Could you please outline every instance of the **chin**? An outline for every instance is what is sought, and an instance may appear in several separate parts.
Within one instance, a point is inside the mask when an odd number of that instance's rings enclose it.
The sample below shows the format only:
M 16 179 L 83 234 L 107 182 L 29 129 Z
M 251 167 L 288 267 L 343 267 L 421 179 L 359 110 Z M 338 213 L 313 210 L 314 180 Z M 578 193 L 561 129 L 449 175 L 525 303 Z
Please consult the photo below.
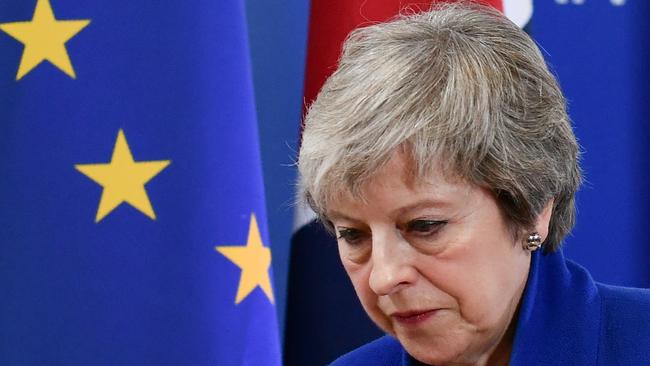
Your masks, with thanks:
M 410 355 L 419 361 L 426 364 L 440 366 L 452 363 L 462 362 L 462 351 L 455 349 L 453 345 L 445 346 L 431 342 L 415 342 L 408 340 L 399 339 L 400 342 L 409 354 Z
M 448 332 L 445 334 L 437 334 L 434 332 L 400 332 L 398 328 L 395 336 L 410 355 L 419 361 L 426 364 L 439 366 L 444 365 L 462 363 L 474 363 L 476 360 L 467 359 L 469 355 L 473 354 L 471 341 L 461 329 L 456 332 Z
M 409 354 L 420 362 L 430 365 L 442 366 L 452 364 L 472 364 L 478 360 L 467 356 L 477 353 L 472 341 L 476 330 L 455 322 L 446 317 L 442 319 L 440 324 L 429 319 L 420 327 L 409 329 L 394 323 L 390 318 L 378 311 L 368 313 L 375 324 L 386 333 L 397 339 Z M 438 333 L 439 329 L 448 329 L 443 333 Z

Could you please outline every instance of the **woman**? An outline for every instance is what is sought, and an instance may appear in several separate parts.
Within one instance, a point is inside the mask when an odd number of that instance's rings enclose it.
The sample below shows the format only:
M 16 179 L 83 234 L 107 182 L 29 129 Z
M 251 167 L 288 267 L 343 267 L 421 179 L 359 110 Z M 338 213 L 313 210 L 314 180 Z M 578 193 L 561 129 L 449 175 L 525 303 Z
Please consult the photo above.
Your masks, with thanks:
M 579 149 L 566 112 L 564 97 L 531 38 L 497 12 L 474 4 L 437 5 L 428 13 L 401 17 L 393 21 L 356 30 L 348 39 L 337 71 L 329 78 L 307 114 L 298 164 L 307 201 L 337 237 L 341 260 L 369 317 L 389 335 L 336 360 L 335 365 L 636 365 L 650 363 L 650 293 L 645 290 L 623 289 L 595 283 L 584 269 L 564 259 L 559 245 L 575 222 L 574 195 L 580 184 Z

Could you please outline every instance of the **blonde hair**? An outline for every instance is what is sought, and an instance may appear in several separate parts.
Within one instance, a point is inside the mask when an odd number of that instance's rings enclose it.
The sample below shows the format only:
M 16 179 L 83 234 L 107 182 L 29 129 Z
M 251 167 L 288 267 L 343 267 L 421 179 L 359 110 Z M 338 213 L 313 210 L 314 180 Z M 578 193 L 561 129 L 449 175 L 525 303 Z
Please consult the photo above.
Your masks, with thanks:
M 495 10 L 471 3 L 437 4 L 427 13 L 400 16 L 389 22 L 356 29 L 346 40 L 338 68 L 325 84 L 307 113 L 298 163 L 304 197 L 321 218 L 325 215 L 328 202 L 344 190 L 361 198 L 361 186 L 400 149 L 412 160 L 414 176 L 423 178 L 433 169 L 441 167 L 450 174 L 492 191 L 512 228 L 516 230 L 531 228 L 546 204 L 555 199 L 546 247 L 555 250 L 575 223 L 575 193 L 582 181 L 578 163 L 579 149 L 566 112 L 565 100 L 555 79 L 548 69 L 538 48 L 528 35 Z

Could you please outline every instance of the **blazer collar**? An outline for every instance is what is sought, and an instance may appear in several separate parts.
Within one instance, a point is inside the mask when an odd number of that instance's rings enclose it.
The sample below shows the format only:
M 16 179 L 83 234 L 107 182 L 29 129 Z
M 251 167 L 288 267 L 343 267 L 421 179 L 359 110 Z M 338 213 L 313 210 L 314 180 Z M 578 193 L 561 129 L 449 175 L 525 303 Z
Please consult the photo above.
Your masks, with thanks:
M 599 333 L 601 319 L 601 303 L 595 283 L 587 271 L 578 265 L 566 260 L 562 252 L 544 253 L 538 251 L 532 253 L 531 266 L 521 305 L 513 349 L 510 362 L 510 366 L 527 365 L 597 365 Z

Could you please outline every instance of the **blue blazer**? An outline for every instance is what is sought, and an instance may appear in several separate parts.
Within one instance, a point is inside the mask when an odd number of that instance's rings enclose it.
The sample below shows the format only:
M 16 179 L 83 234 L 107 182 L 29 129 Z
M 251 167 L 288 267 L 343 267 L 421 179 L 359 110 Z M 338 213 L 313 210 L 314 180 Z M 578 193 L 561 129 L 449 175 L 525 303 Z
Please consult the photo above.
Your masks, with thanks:
M 617 287 L 596 283 L 585 269 L 563 257 L 562 251 L 550 254 L 532 253 L 531 266 L 520 310 L 510 362 L 510 366 L 561 365 L 573 366 L 592 365 L 622 366 L 627 365 L 650 365 L 650 290 Z M 332 366 L 405 366 L 418 364 L 405 351 L 398 341 L 389 336 L 385 336 L 333 361 Z

